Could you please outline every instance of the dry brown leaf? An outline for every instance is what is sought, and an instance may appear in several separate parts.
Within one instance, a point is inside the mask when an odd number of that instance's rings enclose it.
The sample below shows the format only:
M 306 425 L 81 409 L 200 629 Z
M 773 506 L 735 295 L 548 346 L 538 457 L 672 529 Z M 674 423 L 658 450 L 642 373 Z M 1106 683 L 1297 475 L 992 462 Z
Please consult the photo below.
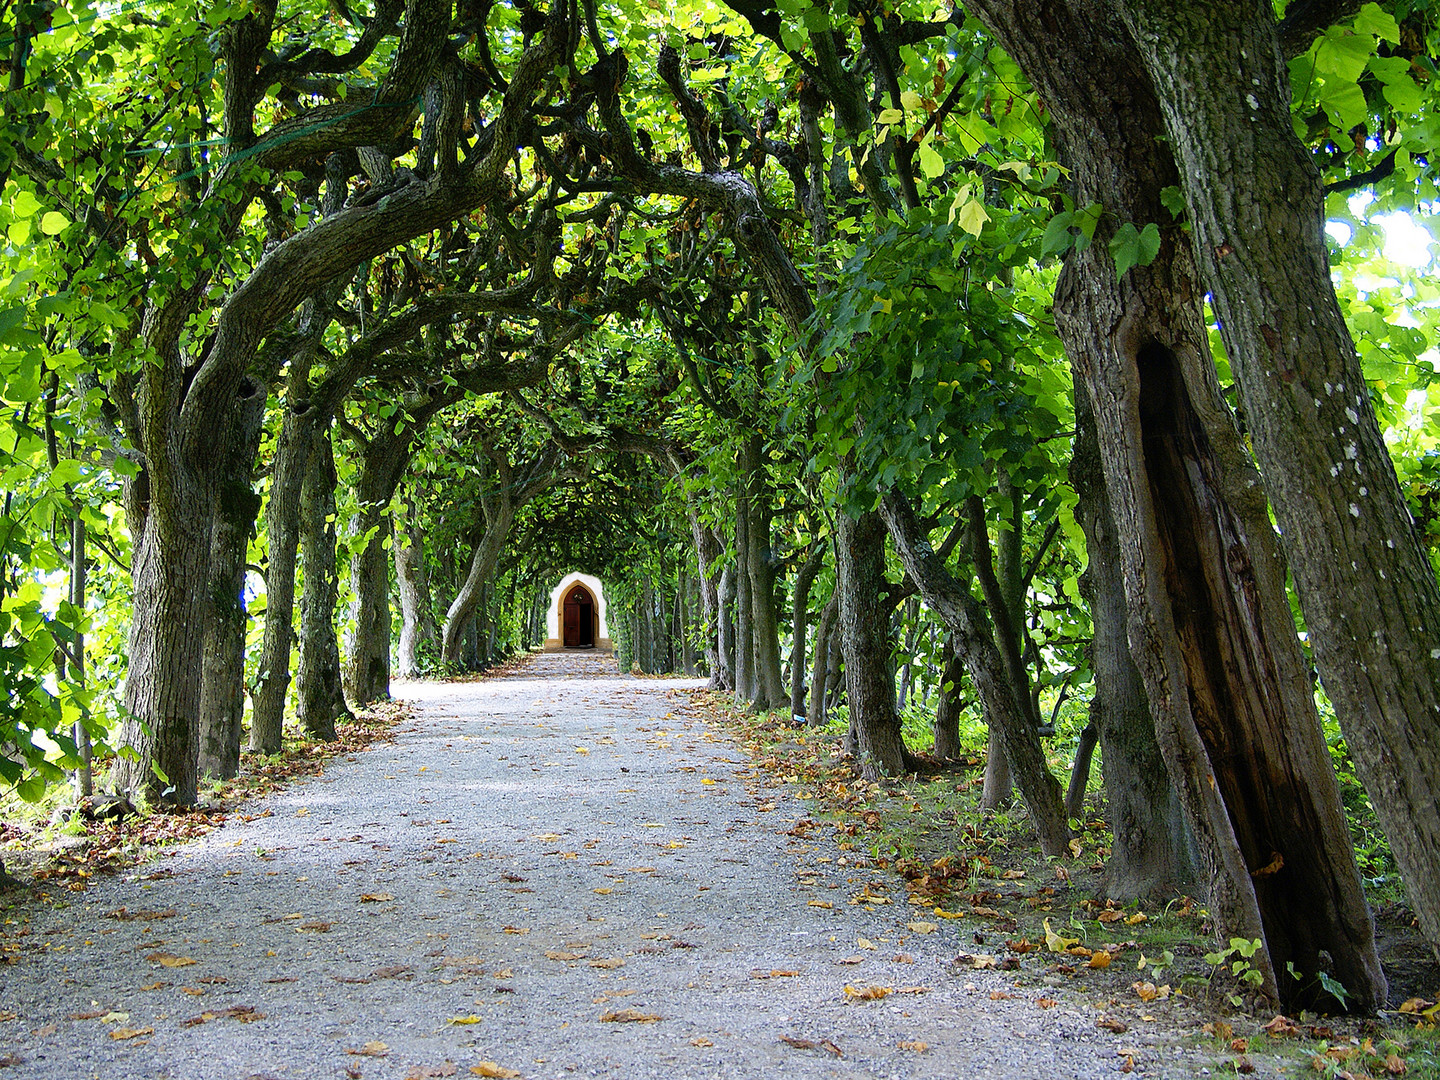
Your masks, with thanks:
M 996 990 L 989 993 L 990 1000 L 1007 1000 L 1012 999 L 1015 995 L 1002 991 Z
M 854 956 L 846 957 L 836 961 L 837 964 L 844 965 L 854 965 L 862 963 L 864 959 L 861 955 L 855 955 Z
M 1161 997 L 1159 989 L 1151 982 L 1143 982 L 1137 981 L 1132 984 L 1132 988 L 1142 1001 L 1147 1003 L 1155 1001 Z
M 90 1010 L 92 1011 L 77 1012 L 69 1014 L 67 1018 L 71 1020 L 84 1020 L 101 1018 L 107 1014 L 107 1010 Z
M 296 927 L 296 933 L 308 932 L 319 933 L 328 933 L 334 923 L 327 921 L 312 921 L 314 922 L 304 923 Z
M 1042 997 L 1036 1000 L 1036 1006 L 1042 1009 L 1049 1009 L 1055 1007 L 1059 1002 L 1055 999 L 1046 997 Z
M 1237 1058 L 1234 1064 L 1237 1073 L 1243 1074 L 1247 1075 L 1254 1072 L 1256 1067 L 1252 1061 L 1247 1057 L 1242 1056 Z
M 1248 1051 L 1248 1039 L 1242 1037 L 1232 1039 L 1229 1047 L 1232 1052 L 1239 1054 L 1243 1054 Z
M 837 1058 L 843 1058 L 843 1054 L 837 1045 L 828 1039 L 819 1041 L 789 1036 L 781 1036 L 779 1041 L 795 1048 L 811 1050 L 822 1049 L 830 1053 Z
M 586 954 L 559 950 L 548 950 L 544 953 L 547 959 L 562 961 L 576 961 L 584 958 Z
M 1420 1013 L 1436 1004 L 1420 997 L 1412 997 L 1400 1005 L 1399 1012 L 1404 1013 Z
M 1404 1075 L 1408 1071 L 1408 1067 L 1405 1061 L 1399 1057 L 1397 1053 L 1391 1052 L 1385 1059 L 1384 1066 L 1387 1073 L 1394 1076 Z
M 192 996 L 203 996 L 206 992 L 205 988 L 193 987 L 181 987 L 180 989 L 182 993 Z
M 387 1056 L 390 1048 L 383 1042 L 376 1040 L 369 1040 L 360 1048 L 346 1048 L 346 1054 L 354 1056 L 364 1056 L 382 1058 Z
M 624 1023 L 654 1023 L 663 1018 L 658 1015 L 644 1013 L 632 1008 L 604 1013 L 599 1018 L 601 1022 Z
M 614 890 L 610 887 L 600 887 L 593 890 L 594 893 L 600 895 L 610 895 Z
M 145 1035 L 149 1035 L 154 1033 L 154 1028 L 149 1026 L 138 1028 L 117 1028 L 109 1032 L 109 1037 L 114 1040 L 130 1040 Z
M 624 959 L 619 957 L 611 957 L 607 958 L 595 959 L 589 961 L 589 967 L 611 970 L 623 967 L 625 963 Z
M 1230 1040 L 1234 1034 L 1232 1025 L 1224 1021 L 1216 1021 L 1202 1025 L 1202 1032 L 1219 1040 Z
M 1270 1021 L 1263 1028 L 1272 1039 L 1277 1039 L 1298 1037 L 1300 1033 L 1299 1027 L 1287 1017 L 1278 1014 Z
M 58 1029 L 58 1025 L 54 1023 L 49 1023 L 31 1031 L 31 1037 L 44 1038 L 56 1033 Z
M 828 910 L 833 909 L 833 903 L 825 900 L 812 899 L 808 901 L 807 906 Z
M 380 893 L 369 893 L 363 894 L 359 897 L 359 901 L 363 903 L 381 903 L 393 901 L 396 898 L 391 894 L 382 892 Z
M 1103 969 L 1109 967 L 1112 961 L 1112 954 L 1105 951 L 1097 951 L 1090 955 L 1087 967 L 1094 969 Z
M 913 921 L 906 924 L 908 929 L 919 934 L 933 934 L 938 928 L 938 924 L 924 921 Z
M 520 1071 L 501 1066 L 494 1062 L 486 1060 L 470 1067 L 470 1072 L 477 1076 L 492 1078 L 499 1078 L 499 1080 L 514 1080 L 522 1075 Z
M 177 968 L 197 964 L 194 959 L 163 952 L 154 952 L 144 958 L 167 968 Z
M 1027 954 L 1036 950 L 1039 948 L 1038 943 L 1032 943 L 1026 937 L 1018 940 L 1011 940 L 1007 942 L 1007 947 L 1013 952 L 1019 954 Z
M 712 1047 L 716 1044 L 712 1040 L 704 1036 L 697 1036 L 690 1038 L 690 1045 L 697 1047 Z
M 167 981 L 156 981 L 140 987 L 140 991 L 152 991 L 170 988 L 173 984 Z
M 1097 1022 L 1096 1026 L 1100 1028 L 1111 1032 L 1115 1034 L 1122 1034 L 1128 1030 L 1128 1026 L 1124 1023 L 1118 1020 L 1111 1018 L 1103 1018 Z
M 524 935 L 530 932 L 530 928 L 523 928 L 512 926 L 503 926 L 503 932 L 507 934 L 518 935 Z
M 1112 923 L 1117 922 L 1123 919 L 1124 915 L 1123 911 L 1115 910 L 1111 909 L 1100 912 L 1097 918 L 1102 923 Z
M 899 1049 L 905 1050 L 917 1053 L 925 1053 L 930 1049 L 929 1044 L 920 1040 L 908 1040 L 897 1043 Z

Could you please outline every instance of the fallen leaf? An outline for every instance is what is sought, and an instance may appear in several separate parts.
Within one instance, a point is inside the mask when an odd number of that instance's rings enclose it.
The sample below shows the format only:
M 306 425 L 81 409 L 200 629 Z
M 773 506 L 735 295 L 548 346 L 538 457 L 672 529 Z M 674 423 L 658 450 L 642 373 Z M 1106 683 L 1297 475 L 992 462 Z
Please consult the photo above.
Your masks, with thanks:
M 1040 948 L 1038 944 L 1029 942 L 1027 937 L 1017 940 L 1012 940 L 1007 942 L 1007 947 L 1013 952 L 1020 954 L 1027 954 Z
M 1042 997 L 1036 1000 L 1036 1006 L 1042 1009 L 1049 1009 L 1055 1007 L 1059 1002 L 1055 999 L 1046 997 Z
M 1097 1027 L 1111 1032 L 1115 1034 L 1121 1034 L 1128 1030 L 1128 1026 L 1119 1020 L 1108 1018 L 1104 1018 L 1096 1022 Z
M 1011 869 L 1003 872 L 1001 878 L 1007 880 L 1017 880 L 1026 877 L 1026 871 L 1019 869 Z
M 932 909 L 933 914 L 938 917 L 949 920 L 961 919 L 965 917 L 965 913 L 956 911 L 947 911 L 942 908 L 937 906 Z
M 1249 1074 L 1255 1072 L 1255 1064 L 1247 1057 L 1242 1057 L 1237 1058 L 1234 1064 L 1237 1073 L 1244 1074 Z
M 1385 1058 L 1384 1065 L 1386 1072 L 1395 1076 L 1403 1075 L 1408 1071 L 1408 1067 L 1405 1061 L 1399 1057 L 1396 1053 L 1392 1052 Z
M 502 928 L 504 933 L 516 935 L 524 935 L 530 932 L 530 928 L 523 928 L 512 926 L 506 926 Z
M 990 1000 L 1008 1000 L 1013 999 L 1014 995 L 1003 991 L 996 990 L 989 993 Z
M 600 895 L 610 895 L 614 890 L 610 887 L 600 887 L 593 890 L 594 893 Z
M 913 921 L 906 924 L 908 929 L 919 934 L 930 934 L 935 932 L 938 928 L 938 924 L 930 922 L 920 921 Z
M 833 904 L 829 901 L 815 899 L 811 899 L 806 906 L 824 909 L 833 909 Z
M 857 939 L 857 947 L 863 950 L 875 950 L 877 947 L 872 941 L 860 935 Z
M 47 1037 L 56 1033 L 58 1026 L 54 1023 L 49 1023 L 31 1031 L 32 1037 L 41 1038 Z
M 167 981 L 156 981 L 140 987 L 140 991 L 152 991 L 170 988 L 173 984 Z
M 1271 1021 L 1262 1027 L 1272 1039 L 1276 1039 L 1298 1037 L 1300 1030 L 1298 1026 L 1288 1018 L 1278 1013 Z
M 470 1067 L 470 1072 L 477 1076 L 492 1078 L 499 1078 L 499 1080 L 514 1080 L 522 1075 L 520 1071 L 501 1066 L 494 1062 L 486 1060 Z
M 690 1045 L 697 1047 L 712 1047 L 716 1044 L 712 1040 L 704 1036 L 696 1036 L 691 1038 Z
M 109 1011 L 98 1015 L 101 1023 L 108 1024 L 112 1024 L 123 1023 L 129 1020 L 130 1016 L 129 1012 L 115 1011 Z
M 1110 909 L 1100 912 L 1097 918 L 1102 923 L 1111 923 L 1120 921 L 1125 917 L 1122 911 Z
M 106 1010 L 91 1010 L 93 1011 L 77 1012 L 68 1014 L 67 1018 L 71 1020 L 84 1020 L 100 1018 L 108 1014 Z
M 1072 946 L 1079 944 L 1080 938 L 1069 938 L 1057 933 L 1051 928 L 1050 921 L 1047 917 L 1043 923 L 1046 944 L 1050 952 L 1059 953 L 1065 952 Z
M 795 977 L 801 973 L 797 970 L 772 969 L 768 971 L 760 970 L 752 970 L 748 973 L 752 979 L 767 979 L 772 978 Z
M 363 894 L 359 897 L 359 901 L 363 903 L 381 903 L 393 901 L 395 898 L 391 893 L 369 893 Z
M 143 1035 L 149 1035 L 154 1033 L 154 1028 L 149 1026 L 139 1028 L 118 1028 L 109 1032 L 109 1038 L 116 1040 L 128 1040 L 136 1038 Z
M 193 987 L 180 987 L 181 992 L 191 996 L 203 996 L 206 992 L 205 988 Z
M 843 1054 L 836 1044 L 828 1039 L 817 1042 L 813 1040 L 789 1036 L 781 1036 L 779 1041 L 795 1048 L 811 1050 L 822 1049 L 830 1053 L 837 1058 L 843 1058 Z
M 609 969 L 616 969 L 624 966 L 625 962 L 621 957 L 610 957 L 590 960 L 589 964 L 592 968 Z
M 1105 951 L 1098 951 L 1091 954 L 1087 966 L 1092 969 L 1103 969 L 1109 967 L 1112 961 L 1112 954 Z
M 346 1054 L 354 1056 L 365 1056 L 381 1058 L 388 1056 L 389 1047 L 381 1041 L 373 1040 L 366 1042 L 360 1049 L 346 1048 Z
M 177 968 L 197 964 L 194 959 L 163 952 L 155 952 L 144 958 L 167 968 Z
M 644 1013 L 631 1008 L 608 1012 L 601 1015 L 600 1022 L 626 1023 L 653 1023 L 662 1019 L 659 1015 Z
M 1435 1004 L 1421 997 L 1412 997 L 1401 1004 L 1398 1011 L 1402 1013 L 1420 1013 L 1424 1011 Z
M 1137 913 L 1124 919 L 1127 925 L 1136 925 L 1147 920 L 1146 914 L 1142 912 L 1137 912 Z
M 837 964 L 844 965 L 854 965 L 862 963 L 864 959 L 861 955 L 855 955 L 854 956 L 846 957 L 836 961 Z
M 860 1001 L 877 1000 L 882 999 L 892 993 L 891 988 L 875 985 L 870 985 L 862 987 L 858 987 L 846 984 L 843 989 L 844 995 L 851 1000 Z
M 586 954 L 565 951 L 561 950 L 548 950 L 544 953 L 547 959 L 562 961 L 573 961 L 583 959 Z
M 929 1044 L 923 1041 L 917 1040 L 902 1041 L 897 1044 L 899 1049 L 905 1050 L 917 1053 L 924 1053 L 929 1050 Z
M 483 1021 L 483 1017 L 476 1014 L 452 1017 L 447 1020 L 447 1023 L 453 1025 L 470 1025 L 477 1024 Z
M 1202 1025 L 1202 1032 L 1219 1040 L 1230 1040 L 1233 1035 L 1233 1026 L 1227 1022 L 1217 1021 Z

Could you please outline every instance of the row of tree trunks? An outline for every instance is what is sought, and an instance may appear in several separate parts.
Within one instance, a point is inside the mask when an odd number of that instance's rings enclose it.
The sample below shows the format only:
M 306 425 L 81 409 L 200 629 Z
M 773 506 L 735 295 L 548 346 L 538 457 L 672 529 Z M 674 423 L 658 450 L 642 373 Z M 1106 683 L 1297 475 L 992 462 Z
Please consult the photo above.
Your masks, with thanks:
M 838 585 L 823 610 L 817 623 L 807 717 L 808 724 L 813 727 L 825 726 L 828 718 L 830 670 L 832 649 L 838 654 L 838 645 L 835 640 L 839 609 L 839 592 Z
M 332 740 L 336 737 L 335 721 L 351 716 L 344 695 L 335 613 L 338 599 L 336 505 L 337 475 L 331 437 L 327 431 L 315 441 L 301 494 L 301 546 L 304 560 L 303 592 L 301 597 L 297 716 L 303 730 L 312 738 Z
M 427 645 L 434 647 L 438 645 L 440 636 L 432 607 L 432 596 L 422 528 L 413 491 L 401 495 L 401 513 L 394 518 L 392 545 L 394 556 L 396 584 L 400 605 L 402 624 L 396 655 L 398 673 L 403 678 L 414 678 L 423 673 L 420 651 Z M 528 636 L 533 636 L 533 615 Z
M 788 701 L 783 684 L 779 638 L 779 623 L 775 600 L 776 569 L 771 541 L 772 512 L 770 486 L 764 467 L 763 441 L 759 433 L 749 433 L 744 438 L 740 455 L 742 517 L 746 521 L 745 546 L 739 550 L 749 582 L 751 640 L 754 648 L 750 702 L 761 712 L 780 707 Z
M 1383 1000 L 1384 984 L 1334 780 L 1284 590 L 1284 573 L 1260 486 L 1218 393 L 1189 244 L 1159 200 L 1162 188 L 1179 183 L 1153 84 L 1127 32 L 1113 12 L 1080 0 L 1047 6 L 1044 16 L 1011 0 L 977 0 L 974 7 L 1050 105 L 1061 162 L 1070 169 L 1078 205 L 1101 199 L 1119 220 L 1162 223 L 1162 249 L 1152 265 L 1133 268 L 1118 282 L 1103 239 L 1067 258 L 1055 303 L 1057 327 L 1094 413 L 1104 478 L 1120 546 L 1131 651 L 1145 684 L 1158 742 L 1208 873 L 1210 902 L 1222 938 L 1262 939 L 1267 947 L 1254 960 L 1268 994 L 1290 1005 L 1330 1003 L 1318 985 L 1322 949 L 1331 957 L 1330 975 L 1344 983 L 1362 1008 Z M 1304 978 L 1276 980 L 1290 962 Z

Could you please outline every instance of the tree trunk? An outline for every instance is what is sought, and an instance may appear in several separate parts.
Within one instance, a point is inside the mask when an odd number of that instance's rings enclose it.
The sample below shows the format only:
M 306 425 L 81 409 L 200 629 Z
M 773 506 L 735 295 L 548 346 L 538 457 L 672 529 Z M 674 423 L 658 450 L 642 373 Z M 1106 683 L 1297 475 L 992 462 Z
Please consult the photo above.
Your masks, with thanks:
M 1170 780 L 1156 736 L 1144 681 L 1131 656 L 1126 630 L 1127 612 L 1120 543 L 1113 524 L 1102 468 L 1093 412 L 1083 386 L 1076 385 L 1074 396 L 1077 432 L 1069 476 L 1078 498 L 1075 515 L 1085 534 L 1088 566 L 1079 583 L 1091 613 L 1093 637 L 1090 653 L 1095 689 L 1087 732 L 1093 728 L 1101 746 L 1107 817 L 1113 836 L 1112 855 L 1106 867 L 1106 894 L 1112 898 L 1158 897 L 1191 887 L 1197 872 L 1193 842 L 1175 786 Z M 1080 818 L 1084 784 L 1077 753 L 1078 794 L 1066 801 L 1071 818 Z
M 395 518 L 392 542 L 396 579 L 402 618 L 402 625 L 397 652 L 397 670 L 403 678 L 414 678 L 423 673 L 418 651 L 426 644 L 440 641 L 432 607 L 429 574 L 425 556 L 424 539 L 413 496 L 407 500 L 402 497 L 403 515 Z
M 738 591 L 735 571 L 731 565 L 726 565 L 721 571 L 717 593 L 717 657 L 721 665 L 717 670 L 716 677 L 721 680 L 718 688 L 737 694 L 739 685 L 737 672 L 738 652 L 736 641 L 735 611 L 738 606 Z M 721 545 L 717 540 L 717 552 Z
M 1095 413 L 1105 479 L 1120 540 L 1132 655 L 1145 681 L 1159 744 L 1211 879 L 1210 904 L 1221 937 L 1261 938 L 1267 945 L 1253 962 L 1267 992 L 1288 1006 L 1337 1005 L 1318 986 L 1322 949 L 1334 959 L 1330 974 L 1346 985 L 1360 1008 L 1370 1008 L 1385 996 L 1371 926 L 1284 587 L 1284 573 L 1258 477 L 1250 467 L 1214 379 L 1189 244 L 1159 200 L 1162 188 L 1180 183 L 1152 81 L 1112 8 L 1085 0 L 1047 6 L 1044 23 L 1012 0 L 976 0 L 974 8 L 1020 64 L 1049 106 L 1061 162 L 1070 169 L 1078 206 L 1100 199 L 1117 220 L 1161 224 L 1162 245 L 1152 265 L 1130 269 L 1118 283 L 1106 242 L 1115 225 L 1107 217 L 1091 246 L 1068 256 L 1054 305 L 1058 329 Z M 1225 188 L 1261 205 L 1284 205 L 1288 195 L 1262 196 L 1225 178 Z M 1275 978 L 1292 962 L 1303 981 Z M 1234 147 L 1210 145 L 1207 152 L 1228 154 Z
M 897 708 L 902 714 L 907 707 L 914 680 L 914 652 L 918 630 L 919 600 L 918 596 L 911 596 L 904 606 L 906 630 L 902 655 L 904 659 L 897 692 Z
M 509 536 L 517 508 L 507 491 L 500 494 L 496 504 L 486 515 L 485 532 L 473 551 L 465 581 L 447 610 L 442 635 L 442 660 L 448 664 L 460 662 L 459 649 L 460 637 L 465 625 L 478 611 L 485 587 L 493 575 Z
M 351 607 L 352 627 L 342 671 L 344 691 L 350 702 L 357 706 L 389 698 L 390 660 L 389 560 L 384 544 L 389 531 L 389 504 L 410 457 L 410 441 L 415 435 L 408 428 L 398 436 L 385 431 L 361 445 L 361 467 L 355 493 L 360 507 L 348 523 L 351 542 L 350 574 L 353 597 Z M 368 535 L 369 540 L 360 546 L 359 539 Z
M 688 676 L 694 676 L 696 672 L 696 658 L 691 635 L 691 619 L 692 603 L 689 576 L 682 570 L 677 591 L 677 617 L 678 629 L 681 645 L 683 671 Z
M 1178 159 L 1201 277 L 1211 294 L 1253 442 L 1288 555 L 1317 664 L 1357 768 L 1392 847 L 1422 930 L 1440 954 L 1440 589 L 1401 492 L 1331 280 L 1324 230 L 1323 187 L 1310 153 L 1295 136 L 1290 113 L 1290 77 L 1277 43 L 1273 10 L 1263 3 L 1226 0 L 1218 5 L 1181 4 L 1164 11 L 1158 5 L 1122 4 L 1163 109 L 1169 144 Z
M 1066 790 L 1065 805 L 1067 814 L 1072 821 L 1085 819 L 1084 801 L 1092 765 L 1094 752 L 1098 742 L 1099 732 L 1095 715 L 1096 709 L 1092 706 L 1090 719 L 1079 735 L 1069 783 Z
M 893 650 L 889 630 L 891 607 L 882 591 L 885 581 L 885 528 L 878 514 L 869 511 L 856 520 L 841 512 L 835 522 L 836 571 L 840 598 L 838 618 L 841 649 L 844 655 L 847 698 L 858 758 L 865 777 L 902 775 L 910 767 L 895 706 Z
M 735 552 L 734 586 L 736 591 L 735 614 L 735 692 L 737 701 L 748 703 L 754 702 L 758 694 L 754 658 L 753 607 L 751 598 L 752 582 L 748 567 L 749 537 L 749 501 L 741 494 L 736 501 Z
M 954 647 L 954 643 L 947 638 L 945 663 L 941 680 L 940 695 L 933 727 L 935 757 L 942 762 L 959 760 L 964 753 L 959 734 L 959 721 L 964 709 L 963 686 L 964 667 Z
M 980 805 L 980 809 L 985 812 L 1000 811 L 1009 801 L 1014 787 L 1011 765 L 1005 747 L 1005 740 L 1001 730 L 993 721 L 989 726 L 986 757 L 986 765 Z
M 810 687 L 810 700 L 807 722 L 812 727 L 823 727 L 828 719 L 827 689 L 830 669 L 830 653 L 833 646 L 839 607 L 838 587 L 821 613 L 817 627 Z
M 992 734 L 998 732 L 1005 752 L 989 756 L 996 769 L 1007 760 L 1040 840 L 1043 853 L 1053 858 L 1067 852 L 1070 835 L 1058 781 L 1050 774 L 1023 689 L 1018 694 L 983 609 L 967 587 L 948 572 L 922 532 L 912 506 L 904 496 L 892 490 L 882 498 L 882 512 L 902 562 L 928 605 L 937 613 L 951 633 L 952 645 L 969 673 Z
M 290 656 L 295 643 L 294 610 L 297 557 L 299 544 L 301 492 L 312 450 L 314 429 L 313 408 L 307 404 L 303 413 L 286 407 L 277 440 L 266 512 L 266 539 L 267 543 L 265 624 L 253 701 L 249 749 L 270 755 L 279 751 L 284 713 L 291 682 Z M 309 380 L 301 379 L 307 395 Z
M 787 701 L 781 671 L 778 616 L 774 597 L 776 573 L 771 544 L 771 521 L 770 490 L 764 467 L 763 443 L 759 434 L 752 433 L 746 436 L 741 453 L 741 465 L 744 487 L 742 496 L 747 504 L 747 543 L 745 562 L 749 577 L 752 616 L 751 623 L 755 654 L 754 679 L 755 684 L 754 705 L 760 712 L 778 708 Z
M 823 565 L 827 545 L 816 541 L 807 559 L 797 574 L 792 593 L 792 645 L 789 665 L 791 674 L 790 705 L 793 723 L 804 723 L 806 712 L 806 644 L 809 616 L 809 596 L 815 579 Z
M 297 716 L 302 727 L 310 737 L 330 741 L 336 738 L 335 721 L 350 717 L 343 690 L 339 649 L 334 620 L 338 596 L 335 514 L 337 477 L 332 442 L 327 430 L 315 440 L 301 494 L 301 536 L 304 559 L 301 605 Z
M 259 386 L 235 416 L 227 445 L 221 447 L 223 475 L 215 499 L 210 541 L 210 590 L 204 639 L 197 765 L 198 775 L 227 780 L 238 773 L 245 699 L 245 652 L 247 615 L 244 598 L 248 546 L 261 503 L 253 488 L 253 476 L 263 428 L 266 394 Z

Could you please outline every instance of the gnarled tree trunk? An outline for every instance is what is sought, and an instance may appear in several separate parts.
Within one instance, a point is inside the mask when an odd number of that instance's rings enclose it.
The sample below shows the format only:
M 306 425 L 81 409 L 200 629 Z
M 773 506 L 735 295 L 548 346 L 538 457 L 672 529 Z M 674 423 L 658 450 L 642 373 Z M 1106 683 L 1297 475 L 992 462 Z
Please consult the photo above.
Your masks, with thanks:
M 336 511 L 335 492 L 337 479 L 332 440 L 327 430 L 315 440 L 301 493 L 301 543 L 304 559 L 301 604 L 297 715 L 302 728 L 311 737 L 329 741 L 336 738 L 335 721 L 351 716 L 344 695 L 335 617 L 338 595 L 335 515 Z

